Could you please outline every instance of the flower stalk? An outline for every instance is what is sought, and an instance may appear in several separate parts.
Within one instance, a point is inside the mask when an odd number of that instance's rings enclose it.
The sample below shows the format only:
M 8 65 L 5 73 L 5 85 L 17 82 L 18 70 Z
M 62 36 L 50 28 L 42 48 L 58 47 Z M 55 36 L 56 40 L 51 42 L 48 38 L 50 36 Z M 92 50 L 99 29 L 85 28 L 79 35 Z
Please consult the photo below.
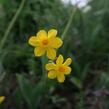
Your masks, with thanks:
M 71 15 L 66 26 L 64 30 L 61 38 L 64 40 L 66 39 L 67 35 L 66 35 L 71 25 L 74 18 L 74 16 L 77 10 L 77 6 L 76 6 L 74 7 L 73 7 Z

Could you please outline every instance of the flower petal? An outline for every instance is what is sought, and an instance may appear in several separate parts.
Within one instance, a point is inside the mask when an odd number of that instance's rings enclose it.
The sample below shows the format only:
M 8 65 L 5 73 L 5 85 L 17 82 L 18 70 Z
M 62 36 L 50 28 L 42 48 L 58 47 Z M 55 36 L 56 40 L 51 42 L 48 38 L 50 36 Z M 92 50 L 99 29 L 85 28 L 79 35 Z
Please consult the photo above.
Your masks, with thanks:
M 30 36 L 28 43 L 33 46 L 38 46 L 39 43 L 37 37 L 36 36 L 32 36 L 31 38 Z
M 45 51 L 46 50 L 40 47 L 38 47 L 34 49 L 35 56 L 40 56 L 44 55 Z
M 53 79 L 57 77 L 55 76 L 57 76 L 55 71 L 52 71 L 48 72 L 48 78 Z
M 57 66 L 58 65 L 61 65 L 62 64 L 64 60 L 62 55 L 59 55 L 56 61 Z
M 46 66 L 46 70 L 51 70 L 56 69 L 56 65 L 53 63 L 50 63 L 46 64 L 45 68 Z
M 51 41 L 51 46 L 54 48 L 58 48 L 62 46 L 63 42 L 60 38 L 57 37 L 55 38 Z
M 69 66 L 71 64 L 72 60 L 71 58 L 68 58 L 64 63 L 65 66 Z
M 47 57 L 50 59 L 54 60 L 56 56 L 56 51 L 53 49 L 49 48 L 48 50 L 47 48 Z
M 41 30 L 37 33 L 37 37 L 41 40 L 42 40 L 46 38 L 47 38 L 47 32 L 45 30 Z
M 4 96 L 0 96 L 0 104 L 4 101 L 5 97 Z
M 71 73 L 71 67 L 66 67 L 65 70 L 65 74 L 68 75 Z
M 64 74 L 59 74 L 57 77 L 58 82 L 63 83 L 65 81 L 65 77 Z
M 48 38 L 54 38 L 57 34 L 57 30 L 53 29 L 52 29 L 48 31 Z

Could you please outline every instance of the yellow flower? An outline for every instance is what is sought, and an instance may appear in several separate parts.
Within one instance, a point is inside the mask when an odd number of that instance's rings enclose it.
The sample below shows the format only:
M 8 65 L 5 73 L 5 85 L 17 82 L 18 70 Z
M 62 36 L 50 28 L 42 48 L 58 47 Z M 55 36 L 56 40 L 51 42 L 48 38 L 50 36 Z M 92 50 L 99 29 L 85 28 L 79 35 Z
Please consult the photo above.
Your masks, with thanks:
M 56 38 L 57 32 L 57 30 L 53 29 L 52 29 L 48 31 L 48 34 L 45 30 L 41 30 L 35 35 L 37 36 L 34 36 L 30 37 L 29 42 L 29 44 L 35 47 L 34 52 L 36 57 L 37 56 L 41 56 L 45 54 L 46 53 L 47 53 L 47 57 L 50 59 L 55 59 L 56 55 L 56 49 L 60 47 L 63 43 L 61 39 L 57 37 Z
M 0 96 L 0 104 L 4 101 L 5 97 L 4 96 Z
M 64 60 L 62 55 L 59 55 L 59 56 L 56 61 L 56 63 L 50 63 L 46 64 L 46 70 L 50 71 L 48 73 L 48 78 L 52 79 L 57 78 L 58 82 L 63 83 L 65 80 L 65 75 L 69 75 L 71 72 L 71 67 L 68 66 L 70 65 L 72 61 L 71 58 L 67 58 L 67 60 L 63 63 Z

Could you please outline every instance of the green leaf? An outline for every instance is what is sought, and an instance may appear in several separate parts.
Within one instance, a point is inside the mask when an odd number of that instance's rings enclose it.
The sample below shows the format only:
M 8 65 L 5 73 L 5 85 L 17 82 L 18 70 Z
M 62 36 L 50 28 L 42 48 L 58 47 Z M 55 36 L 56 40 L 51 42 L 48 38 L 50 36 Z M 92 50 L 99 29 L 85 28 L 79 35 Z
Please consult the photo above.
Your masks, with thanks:
M 91 63 L 87 63 L 87 64 L 83 70 L 82 73 L 81 78 L 83 82 L 86 77 L 88 73 L 90 66 Z
M 32 94 L 33 96 L 31 100 L 32 101 L 32 105 L 34 105 L 34 107 L 38 107 L 40 103 L 41 98 L 43 97 L 45 92 L 46 92 L 46 86 L 45 88 L 46 84 L 45 85 L 44 81 L 40 81 L 34 89 Z
M 24 77 L 23 75 L 18 75 L 17 73 L 17 78 L 20 88 L 22 94 L 24 98 L 28 104 L 28 105 L 31 109 L 35 109 L 38 108 L 36 107 L 40 105 L 39 104 L 40 100 L 46 91 L 47 87 L 46 86 L 46 81 L 42 80 L 37 84 L 32 86 L 29 81 L 29 80 Z
M 28 105 L 31 105 L 32 92 L 33 90 L 31 89 L 33 89 L 31 85 L 27 79 L 22 75 L 17 74 L 17 78 L 20 88 L 22 94 L 26 101 L 27 101 Z
M 72 83 L 76 85 L 79 89 L 82 89 L 82 81 L 81 81 L 77 78 L 76 77 L 72 77 L 71 80 Z

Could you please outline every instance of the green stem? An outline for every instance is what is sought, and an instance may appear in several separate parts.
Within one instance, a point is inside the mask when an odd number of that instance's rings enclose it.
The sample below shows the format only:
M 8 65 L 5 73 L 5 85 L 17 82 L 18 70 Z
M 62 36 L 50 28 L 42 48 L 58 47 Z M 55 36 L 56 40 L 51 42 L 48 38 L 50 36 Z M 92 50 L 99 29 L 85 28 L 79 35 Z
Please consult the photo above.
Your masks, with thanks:
M 67 33 L 70 27 L 73 20 L 75 14 L 77 10 L 77 9 L 76 5 L 75 7 L 73 7 L 72 13 L 70 17 L 66 26 L 62 35 L 62 39 L 65 40 L 66 36 Z
M 41 59 L 42 63 L 42 80 L 47 78 L 47 73 L 45 69 L 45 65 L 48 63 L 48 59 L 45 54 Z
M 34 108 L 30 108 L 33 109 L 34 109 L 38 107 L 40 103 L 40 102 L 44 96 L 47 91 L 47 73 L 45 69 L 45 67 L 46 63 L 47 65 L 48 59 L 45 55 L 41 58 L 42 66 L 42 76 L 40 81 L 38 85 L 37 86 L 36 86 L 39 90 L 40 87 L 40 90 L 41 91 L 39 95 L 38 93 L 37 100 L 36 104 L 35 102 Z M 33 106 L 31 103 L 30 107 Z M 39 89 L 38 87 L 37 87 L 39 85 L 40 86 Z
M 0 53 L 5 44 L 8 36 L 13 26 L 19 15 L 22 9 L 23 8 L 26 1 L 27 0 L 22 0 L 22 1 L 16 13 L 12 19 L 8 27 L 7 28 L 5 33 L 4 34 L 3 38 L 0 43 Z

